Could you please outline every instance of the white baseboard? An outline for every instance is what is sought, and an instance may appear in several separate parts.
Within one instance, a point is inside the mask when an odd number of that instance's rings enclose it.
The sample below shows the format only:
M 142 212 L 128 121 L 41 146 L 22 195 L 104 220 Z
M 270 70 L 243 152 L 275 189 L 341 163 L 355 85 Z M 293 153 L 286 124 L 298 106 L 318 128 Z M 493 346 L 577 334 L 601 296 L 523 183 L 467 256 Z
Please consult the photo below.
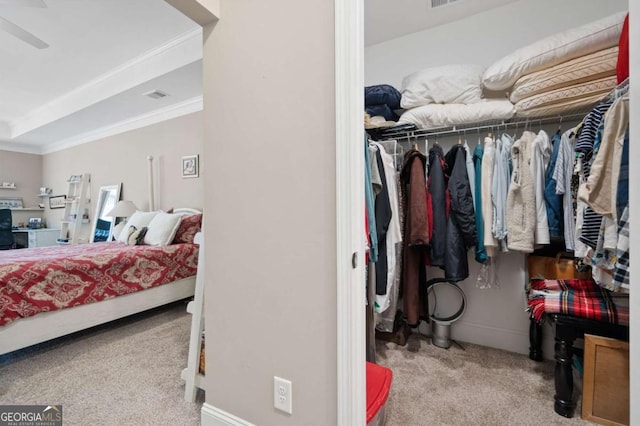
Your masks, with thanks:
M 201 410 L 201 426 L 256 426 L 251 423 L 229 413 L 214 406 L 204 403 Z
M 518 330 L 496 327 L 462 321 L 452 324 L 451 337 L 457 341 L 466 342 L 490 347 L 527 355 L 529 354 L 529 331 L 528 326 L 522 330 Z M 553 359 L 553 348 L 554 334 L 552 329 L 545 325 L 543 328 L 543 354 L 545 359 Z

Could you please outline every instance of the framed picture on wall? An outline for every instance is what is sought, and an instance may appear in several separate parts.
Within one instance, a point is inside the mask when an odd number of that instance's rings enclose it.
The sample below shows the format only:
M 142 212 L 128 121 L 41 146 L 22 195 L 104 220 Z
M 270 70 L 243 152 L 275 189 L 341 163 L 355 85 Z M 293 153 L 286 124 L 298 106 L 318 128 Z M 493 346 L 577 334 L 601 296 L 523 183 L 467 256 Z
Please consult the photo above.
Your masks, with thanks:
M 49 205 L 50 209 L 55 209 L 64 208 L 66 203 L 66 195 L 60 195 L 58 196 L 53 196 L 49 198 Z
M 188 156 L 182 156 L 182 178 L 195 178 L 199 177 L 199 155 L 190 155 Z

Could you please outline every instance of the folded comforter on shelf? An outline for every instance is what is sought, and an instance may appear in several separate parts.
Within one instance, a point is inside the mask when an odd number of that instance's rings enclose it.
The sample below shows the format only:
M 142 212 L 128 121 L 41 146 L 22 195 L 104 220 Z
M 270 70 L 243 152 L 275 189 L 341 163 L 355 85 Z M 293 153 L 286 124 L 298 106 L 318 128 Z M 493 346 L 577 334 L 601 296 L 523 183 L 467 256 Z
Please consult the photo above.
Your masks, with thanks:
M 414 124 L 420 129 L 426 130 L 496 120 L 507 120 L 513 117 L 515 112 L 514 105 L 507 99 L 501 99 L 499 100 L 485 100 L 482 102 L 471 104 L 430 104 L 410 109 L 404 112 L 398 121 L 398 125 L 407 124 Z

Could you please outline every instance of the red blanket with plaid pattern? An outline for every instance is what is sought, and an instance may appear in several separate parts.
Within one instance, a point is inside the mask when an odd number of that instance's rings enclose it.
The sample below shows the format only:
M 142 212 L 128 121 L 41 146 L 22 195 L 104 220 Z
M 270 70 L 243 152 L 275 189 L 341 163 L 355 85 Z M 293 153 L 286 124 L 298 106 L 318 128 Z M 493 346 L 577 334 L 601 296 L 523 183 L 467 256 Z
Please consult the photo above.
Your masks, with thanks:
M 528 298 L 529 310 L 535 320 L 541 321 L 544 313 L 555 313 L 623 325 L 629 325 L 629 313 L 627 309 L 619 308 L 614 304 L 610 296 L 609 291 L 597 285 L 593 280 L 586 279 L 552 280 L 537 279 L 529 281 Z

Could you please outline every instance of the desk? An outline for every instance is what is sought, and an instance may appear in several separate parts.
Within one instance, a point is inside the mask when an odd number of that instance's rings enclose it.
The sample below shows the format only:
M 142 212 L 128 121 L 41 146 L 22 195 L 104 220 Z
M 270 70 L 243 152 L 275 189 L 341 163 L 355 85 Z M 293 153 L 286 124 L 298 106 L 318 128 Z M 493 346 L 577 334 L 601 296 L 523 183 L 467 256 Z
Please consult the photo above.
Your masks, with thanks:
M 11 230 L 13 231 L 15 237 L 16 243 L 29 248 L 51 246 L 56 245 L 56 240 L 59 236 L 61 229 L 49 228 L 32 229 L 28 228 L 19 228 Z

